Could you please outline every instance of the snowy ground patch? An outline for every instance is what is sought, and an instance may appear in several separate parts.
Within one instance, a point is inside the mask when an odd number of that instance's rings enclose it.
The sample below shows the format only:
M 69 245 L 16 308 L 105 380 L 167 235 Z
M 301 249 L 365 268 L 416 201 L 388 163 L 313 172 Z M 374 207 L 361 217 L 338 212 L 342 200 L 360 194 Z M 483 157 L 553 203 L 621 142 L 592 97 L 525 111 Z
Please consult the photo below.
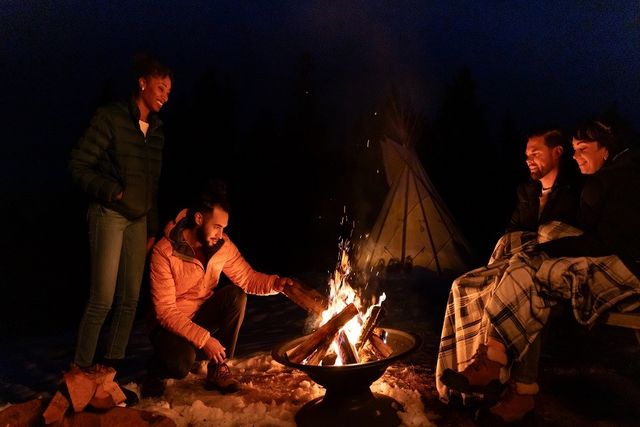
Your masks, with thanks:
M 258 353 L 234 361 L 229 364 L 233 372 L 237 374 L 245 386 L 240 392 L 228 395 L 203 390 L 205 371 L 202 366 L 197 372 L 191 373 L 183 380 L 169 380 L 164 397 L 144 399 L 135 407 L 164 415 L 174 420 L 178 427 L 194 426 L 283 426 L 292 427 L 296 425 L 294 419 L 295 413 L 307 402 L 324 394 L 324 388 L 318 385 L 301 372 L 284 366 L 273 360 L 268 353 Z M 419 389 L 421 378 L 408 366 L 397 365 L 389 367 L 383 376 L 371 386 L 372 392 L 384 394 L 393 398 L 403 405 L 404 411 L 397 412 L 404 426 L 427 426 L 434 425 L 427 418 Z M 137 385 L 133 383 L 126 386 L 137 391 Z

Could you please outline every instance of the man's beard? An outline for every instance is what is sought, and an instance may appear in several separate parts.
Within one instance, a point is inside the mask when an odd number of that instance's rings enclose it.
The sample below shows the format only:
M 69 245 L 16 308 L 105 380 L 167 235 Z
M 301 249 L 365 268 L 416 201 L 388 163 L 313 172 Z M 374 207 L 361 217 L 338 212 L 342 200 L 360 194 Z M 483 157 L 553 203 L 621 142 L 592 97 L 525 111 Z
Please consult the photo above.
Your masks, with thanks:
M 205 248 L 211 247 L 208 241 L 209 240 L 207 240 L 203 230 L 203 227 L 197 227 L 196 230 L 196 237 L 198 242 Z
M 203 230 L 203 227 L 198 227 L 196 230 L 196 237 L 198 241 L 202 246 L 204 250 L 208 257 L 212 256 L 216 252 L 217 252 L 224 243 L 224 239 L 220 238 L 216 242 L 212 244 L 206 237 Z
M 539 180 L 545 176 L 548 172 L 549 171 L 544 171 L 540 168 L 537 167 L 533 170 L 529 169 L 530 175 L 530 177 L 534 180 Z

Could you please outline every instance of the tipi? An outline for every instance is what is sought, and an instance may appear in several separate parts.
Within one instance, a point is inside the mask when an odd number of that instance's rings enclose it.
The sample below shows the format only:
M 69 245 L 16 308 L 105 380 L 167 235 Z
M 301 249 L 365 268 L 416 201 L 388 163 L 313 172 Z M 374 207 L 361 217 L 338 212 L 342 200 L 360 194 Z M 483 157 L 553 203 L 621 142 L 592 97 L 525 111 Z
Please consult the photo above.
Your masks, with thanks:
M 380 142 L 386 177 L 390 188 L 374 226 L 365 241 L 361 243 L 356 255 L 356 264 L 363 272 L 394 265 L 423 267 L 438 274 L 449 273 L 460 273 L 468 270 L 473 257 L 470 246 L 459 230 L 453 218 L 428 177 L 413 148 L 407 120 L 396 114 L 391 130 Z

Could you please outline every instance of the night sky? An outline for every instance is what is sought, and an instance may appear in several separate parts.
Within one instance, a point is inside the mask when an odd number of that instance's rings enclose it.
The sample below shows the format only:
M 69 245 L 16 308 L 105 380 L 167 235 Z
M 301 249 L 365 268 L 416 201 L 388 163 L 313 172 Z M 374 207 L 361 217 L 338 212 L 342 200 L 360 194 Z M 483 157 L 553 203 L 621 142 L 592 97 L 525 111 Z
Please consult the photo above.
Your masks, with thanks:
M 640 122 L 640 5 L 639 1 L 579 1 L 537 2 L 471 1 L 261 2 L 214 2 L 164 1 L 4 1 L 0 9 L 3 90 L 2 115 L 11 151 L 3 157 L 2 178 L 38 186 L 45 175 L 49 185 L 57 185 L 65 173 L 53 159 L 64 163 L 70 141 L 77 139 L 106 85 L 117 85 L 126 72 L 131 53 L 150 49 L 174 68 L 177 77 L 171 102 L 163 113 L 170 116 L 180 104 L 194 96 L 194 82 L 208 69 L 227 79 L 237 95 L 237 112 L 244 129 L 250 129 L 257 113 L 264 109 L 278 116 L 290 106 L 290 86 L 299 56 L 309 52 L 314 62 L 313 78 L 322 110 L 332 124 L 332 138 L 345 138 L 339 132 L 366 110 L 390 81 L 400 82 L 420 108 L 431 114 L 436 109 L 443 90 L 460 68 L 468 66 L 477 82 L 479 99 L 492 123 L 509 110 L 520 123 L 542 115 L 571 122 L 615 103 L 635 123 Z M 38 161 L 42 174 L 25 173 L 22 161 L 8 161 L 12 154 Z
M 2 218 L 6 228 L 1 266 L 4 289 L 12 289 L 4 307 L 25 307 L 26 289 L 35 292 L 30 307 L 47 315 L 57 311 L 47 303 L 68 292 L 72 324 L 86 296 L 86 237 L 83 222 L 87 203 L 71 185 L 66 166 L 70 149 L 85 129 L 96 106 L 122 95 L 131 54 L 149 50 L 174 69 L 175 79 L 171 99 L 161 114 L 167 128 L 164 186 L 161 190 L 162 213 L 167 220 L 180 203 L 179 191 L 188 179 L 178 177 L 193 164 L 198 171 L 209 166 L 231 181 L 239 211 L 230 227 L 247 258 L 257 267 L 276 272 L 312 267 L 329 269 L 336 253 L 334 228 L 291 238 L 314 225 L 295 218 L 322 218 L 324 225 L 338 223 L 344 207 L 351 209 L 349 191 L 314 190 L 318 180 L 334 185 L 354 167 L 346 151 L 357 153 L 369 139 L 375 141 L 381 102 L 389 86 L 397 87 L 402 103 L 420 113 L 425 130 L 434 127 L 456 76 L 466 69 L 475 83 L 473 96 L 486 129 L 477 144 L 501 145 L 497 152 L 520 153 L 525 144 L 519 133 L 534 123 L 553 122 L 569 127 L 584 117 L 614 107 L 636 128 L 640 128 L 640 2 L 636 0 L 606 1 L 272 1 L 54 1 L 4 0 L 0 5 L 0 112 L 3 133 L 0 158 L 0 190 L 6 203 Z M 440 163 L 463 179 L 472 179 L 490 191 L 496 178 L 510 183 L 499 187 L 504 193 L 497 220 L 478 223 L 458 207 L 466 195 L 446 186 L 449 180 L 440 170 L 426 168 L 467 231 L 489 228 L 474 235 L 476 246 L 488 247 L 510 205 L 513 176 L 456 169 L 456 156 L 425 159 L 425 166 Z M 323 154 L 296 151 L 295 137 L 312 133 Z M 475 147 L 476 163 L 488 163 L 493 154 Z M 323 259 L 312 265 L 299 255 L 307 249 Z M 301 111 L 314 116 L 307 122 L 295 121 Z M 504 122 L 509 122 L 513 137 L 505 139 Z M 338 178 L 323 180 L 325 170 Z M 247 178 L 253 171 L 261 175 L 254 181 Z M 273 253 L 290 258 L 288 264 Z

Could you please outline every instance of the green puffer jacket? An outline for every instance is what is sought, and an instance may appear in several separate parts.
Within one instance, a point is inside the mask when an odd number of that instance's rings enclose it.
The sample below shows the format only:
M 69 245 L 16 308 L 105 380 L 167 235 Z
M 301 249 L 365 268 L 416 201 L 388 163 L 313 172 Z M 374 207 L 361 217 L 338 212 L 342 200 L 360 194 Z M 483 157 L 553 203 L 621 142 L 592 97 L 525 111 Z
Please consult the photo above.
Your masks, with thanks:
M 155 236 L 158 227 L 157 202 L 158 181 L 160 176 L 164 138 L 160 121 L 155 114 L 149 114 L 149 127 L 146 138 L 138 125 L 140 112 L 133 98 L 128 104 L 121 102 L 107 105 L 98 109 L 91 121 L 90 125 L 71 152 L 69 167 L 73 181 L 83 189 L 92 199 L 132 220 L 147 215 L 148 235 Z M 116 201 L 116 196 L 123 191 L 123 198 Z

